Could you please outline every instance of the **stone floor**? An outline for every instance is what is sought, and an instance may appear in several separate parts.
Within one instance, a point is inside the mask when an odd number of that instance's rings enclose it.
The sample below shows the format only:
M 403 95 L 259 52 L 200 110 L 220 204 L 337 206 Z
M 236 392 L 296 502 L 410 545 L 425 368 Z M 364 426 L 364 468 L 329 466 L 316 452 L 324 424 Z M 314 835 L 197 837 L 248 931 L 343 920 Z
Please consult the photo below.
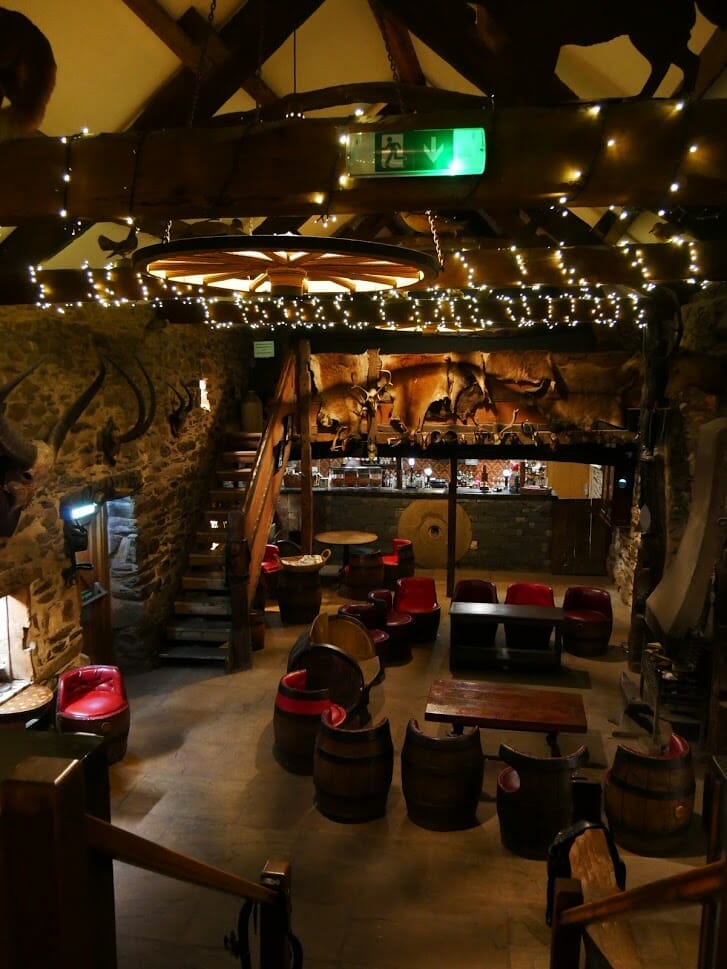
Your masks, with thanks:
M 112 767 L 112 822 L 190 856 L 257 881 L 266 859 L 289 859 L 293 867 L 293 927 L 304 947 L 306 969 L 547 969 L 549 962 L 549 931 L 544 920 L 547 863 L 519 858 L 501 847 L 494 798 L 498 764 L 488 760 L 476 827 L 462 832 L 430 832 L 409 821 L 401 790 L 398 757 L 409 717 L 422 719 L 429 682 L 448 675 L 448 619 L 443 571 L 418 570 L 435 577 L 444 612 L 435 646 L 417 647 L 409 664 L 388 669 L 383 683 L 372 691 L 371 714 L 390 717 L 396 764 L 385 818 L 364 824 L 344 825 L 327 820 L 314 808 L 312 778 L 286 773 L 271 756 L 273 701 L 289 648 L 304 627 L 282 625 L 274 603 L 267 604 L 265 648 L 253 654 L 253 669 L 227 676 L 215 667 L 168 667 L 126 676 L 132 710 L 129 750 L 123 762 Z M 116 863 L 115 872 L 119 966 L 123 969 L 209 969 L 237 964 L 223 948 L 223 936 L 236 926 L 237 900 Z M 473 673 L 467 677 L 581 690 L 588 715 L 592 770 L 610 765 L 620 734 L 633 732 L 630 722 L 612 723 L 621 709 L 617 677 L 627 668 L 623 645 L 627 637 L 628 611 L 611 589 L 616 612 L 609 654 L 591 661 L 564 654 L 562 671 L 553 674 Z M 633 925 L 645 965 L 671 969 L 696 965 L 698 908 L 642 918 Z M 688 840 L 677 857 L 649 858 L 620 850 L 627 867 L 627 886 L 633 887 L 703 863 L 704 847 L 699 815 L 694 818 Z M 554 585 L 558 604 L 568 584 L 606 585 L 602 577 L 529 576 Z M 513 739 L 522 748 L 546 752 L 542 736 L 518 733 Z M 323 608 L 334 609 L 344 601 L 332 587 L 324 591 Z M 500 734 L 482 731 L 486 753 L 496 750 Z M 491 576 L 501 591 L 520 575 L 498 573 Z M 560 737 L 563 749 L 579 744 L 583 737 Z M 696 748 L 696 769 L 701 776 L 705 762 Z M 427 732 L 446 731 L 446 726 L 427 724 Z M 701 808 L 701 786 L 698 782 L 697 813 Z

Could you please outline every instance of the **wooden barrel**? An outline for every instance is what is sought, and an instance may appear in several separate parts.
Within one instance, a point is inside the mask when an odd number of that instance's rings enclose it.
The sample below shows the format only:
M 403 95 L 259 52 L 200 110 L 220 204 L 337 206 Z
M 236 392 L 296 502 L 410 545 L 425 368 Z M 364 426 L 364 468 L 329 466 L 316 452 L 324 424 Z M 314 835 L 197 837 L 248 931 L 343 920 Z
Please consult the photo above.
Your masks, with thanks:
M 417 721 L 412 719 L 408 724 L 401 756 L 402 788 L 409 818 L 419 826 L 435 831 L 458 830 L 474 826 L 477 822 L 476 813 L 481 793 L 484 773 L 484 760 L 481 744 L 479 727 L 462 734 L 439 738 L 429 737 L 420 731 Z
M 667 853 L 679 845 L 688 832 L 694 808 L 695 779 L 690 747 L 685 739 L 677 735 L 672 735 L 668 752 L 662 756 L 651 756 L 629 747 L 618 745 L 611 769 L 606 776 L 604 792 L 605 812 L 615 840 L 624 847 L 639 854 L 654 854 Z
M 288 624 L 298 624 L 311 622 L 320 611 L 322 595 L 319 571 L 304 571 L 284 568 L 278 575 L 278 602 L 281 621 Z
M 282 676 L 275 700 L 273 721 L 274 741 L 273 752 L 276 759 L 287 771 L 303 774 L 311 774 L 313 769 L 313 755 L 316 736 L 322 714 L 332 708 L 328 688 L 307 689 L 308 674 L 306 669 L 300 669 Z M 334 704 L 333 717 L 334 722 L 344 722 L 346 711 Z
M 313 774 L 316 806 L 321 813 L 332 820 L 342 822 L 362 822 L 381 817 L 385 812 L 387 798 L 393 775 L 393 746 L 388 718 L 383 718 L 375 727 L 353 730 L 333 726 L 331 717 L 324 713 L 321 719 L 313 757 Z
M 349 563 L 344 568 L 344 581 L 347 593 L 350 598 L 358 600 L 366 600 L 369 591 L 382 585 L 384 576 L 384 568 L 382 554 L 377 551 L 362 550 L 358 551 L 352 550 L 349 557 Z
M 588 761 L 588 750 L 583 744 L 570 754 L 556 757 L 539 756 L 501 744 L 498 757 L 508 765 L 497 777 L 496 805 L 502 845 L 521 857 L 545 859 L 550 845 L 559 831 L 573 823 L 573 808 L 572 777 L 574 770 Z

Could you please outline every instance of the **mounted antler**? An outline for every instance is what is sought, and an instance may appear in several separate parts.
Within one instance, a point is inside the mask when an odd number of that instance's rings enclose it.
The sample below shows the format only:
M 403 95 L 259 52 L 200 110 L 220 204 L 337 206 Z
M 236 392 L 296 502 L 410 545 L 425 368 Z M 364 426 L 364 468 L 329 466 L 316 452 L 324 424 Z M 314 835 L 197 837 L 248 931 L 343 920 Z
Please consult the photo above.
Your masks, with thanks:
M 137 407 L 137 419 L 135 423 L 129 430 L 122 434 L 118 434 L 118 427 L 111 417 L 99 434 L 99 445 L 107 462 L 113 466 L 116 462 L 122 445 L 136 440 L 148 431 L 154 419 L 156 411 L 156 397 L 153 383 L 139 358 L 134 357 L 145 379 L 149 395 L 149 401 L 148 412 L 145 400 L 138 386 L 121 366 L 111 358 L 107 358 L 128 383 L 136 399 Z
M 181 384 L 186 394 L 186 400 L 173 385 L 167 384 L 176 396 L 178 401 L 178 406 L 172 410 L 168 417 L 171 432 L 174 437 L 178 437 L 186 418 L 194 406 L 194 384 Z
M 103 362 L 97 375 L 92 382 L 63 415 L 43 440 L 32 440 L 27 438 L 17 429 L 12 427 L 5 418 L 5 400 L 13 389 L 45 362 L 45 357 L 0 388 L 0 533 L 0 537 L 11 537 L 17 526 L 20 515 L 30 502 L 37 488 L 42 486 L 49 474 L 67 434 L 88 406 L 104 382 L 106 371 Z

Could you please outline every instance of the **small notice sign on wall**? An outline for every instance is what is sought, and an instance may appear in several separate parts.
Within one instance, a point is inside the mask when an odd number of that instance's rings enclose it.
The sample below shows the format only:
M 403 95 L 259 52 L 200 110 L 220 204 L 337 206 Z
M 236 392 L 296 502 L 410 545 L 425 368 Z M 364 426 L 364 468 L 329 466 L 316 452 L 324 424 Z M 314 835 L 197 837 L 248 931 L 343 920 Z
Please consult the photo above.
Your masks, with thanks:
M 275 346 L 274 341 L 270 340 L 271 341 L 254 341 L 253 344 L 254 358 L 273 358 L 275 355 Z

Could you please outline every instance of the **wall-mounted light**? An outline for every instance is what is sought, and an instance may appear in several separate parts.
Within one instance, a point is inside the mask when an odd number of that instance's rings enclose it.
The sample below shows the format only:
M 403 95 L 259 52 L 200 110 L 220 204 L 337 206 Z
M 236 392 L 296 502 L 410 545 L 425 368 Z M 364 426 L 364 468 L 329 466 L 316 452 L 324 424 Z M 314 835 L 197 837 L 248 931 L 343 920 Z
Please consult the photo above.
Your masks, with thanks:
M 88 550 L 88 534 L 86 526 L 96 513 L 98 509 L 97 503 L 77 494 L 61 501 L 59 509 L 59 514 L 63 522 L 64 551 L 70 562 L 69 566 L 61 572 L 66 585 L 72 585 L 75 581 L 79 570 L 93 570 L 93 563 L 77 563 L 75 554 Z

